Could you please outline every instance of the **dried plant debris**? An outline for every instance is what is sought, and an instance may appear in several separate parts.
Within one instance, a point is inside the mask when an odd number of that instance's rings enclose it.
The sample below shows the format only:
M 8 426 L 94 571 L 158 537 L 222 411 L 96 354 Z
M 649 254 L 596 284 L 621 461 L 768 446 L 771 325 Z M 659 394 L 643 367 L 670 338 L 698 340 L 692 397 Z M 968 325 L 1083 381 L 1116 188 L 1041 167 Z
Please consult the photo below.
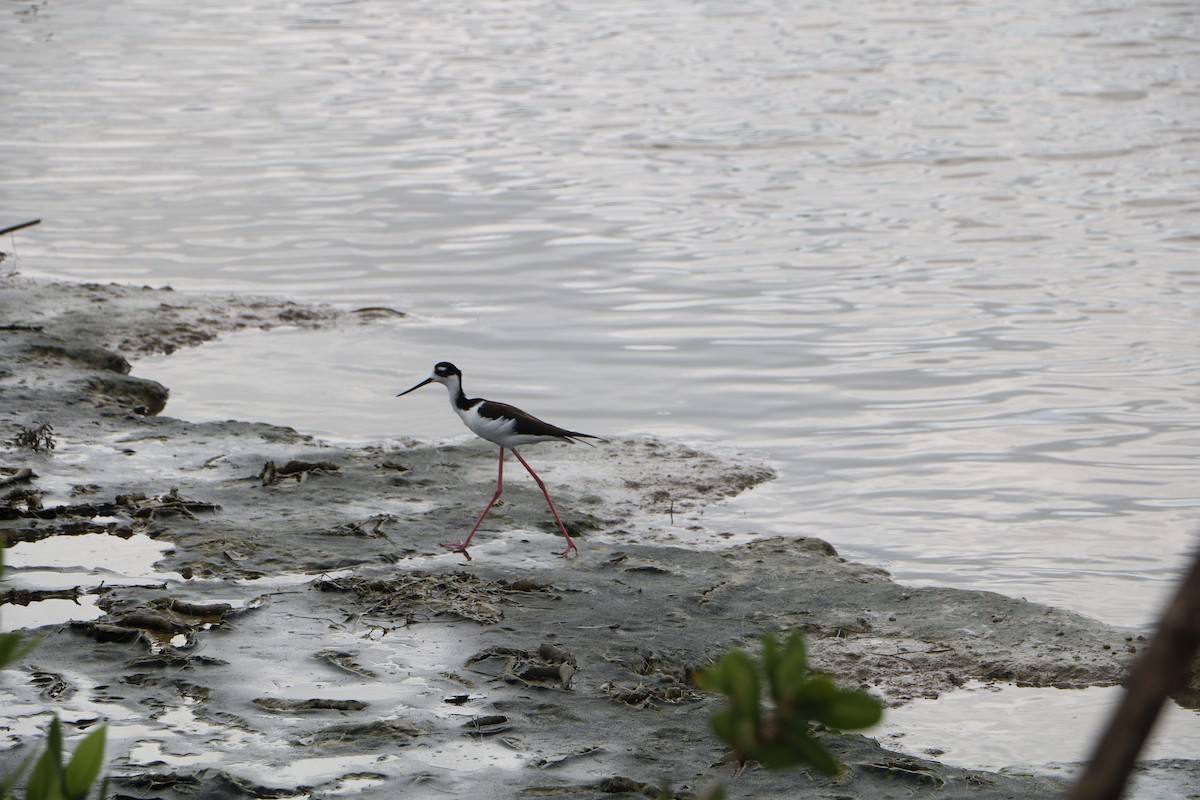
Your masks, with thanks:
M 30 426 L 19 427 L 17 434 L 6 443 L 10 446 L 30 450 L 35 452 L 48 453 L 54 449 L 56 445 L 53 433 L 53 428 L 48 422 L 40 421 L 34 423 Z
M 699 699 L 700 694 L 689 686 L 671 683 L 664 683 L 652 686 L 641 683 L 633 687 L 622 686 L 612 682 L 606 682 L 600 687 L 613 701 L 641 709 L 652 709 L 661 704 L 676 704 Z
M 638 650 L 634 652 L 620 655 L 606 655 L 605 660 L 618 664 L 636 676 L 637 683 L 633 686 L 623 685 L 610 681 L 600 687 L 612 700 L 640 709 L 652 709 L 661 704 L 675 704 L 697 700 L 702 696 L 694 687 L 693 668 L 683 661 L 670 655 L 648 650 Z
M 332 535 L 359 536 L 368 538 L 387 539 L 387 535 L 382 529 L 383 525 L 396 522 L 398 518 L 389 514 L 379 514 L 360 521 L 343 523 L 332 528 L 329 532 Z
M 346 591 L 355 593 L 360 600 L 368 604 L 364 614 L 402 619 L 407 624 L 429 620 L 436 617 L 451 616 L 486 624 L 496 623 L 504 617 L 502 605 L 511 602 L 511 595 L 523 593 L 551 593 L 550 587 L 531 581 L 489 581 L 464 571 L 446 574 L 414 573 L 394 579 L 374 580 L 355 578 L 341 578 L 318 581 L 314 586 L 323 591 Z
M 271 486 L 280 484 L 287 479 L 291 479 L 298 483 L 306 481 L 310 473 L 317 472 L 337 472 L 339 469 L 338 465 L 328 462 L 309 462 L 294 460 L 289 461 L 282 467 L 277 467 L 273 460 L 266 462 L 260 474 L 260 478 L 263 486 Z
M 535 651 L 508 647 L 491 647 L 477 653 L 467 660 L 466 665 L 470 671 L 530 687 L 545 688 L 569 689 L 573 676 L 578 671 L 575 656 L 549 643 L 543 643 Z

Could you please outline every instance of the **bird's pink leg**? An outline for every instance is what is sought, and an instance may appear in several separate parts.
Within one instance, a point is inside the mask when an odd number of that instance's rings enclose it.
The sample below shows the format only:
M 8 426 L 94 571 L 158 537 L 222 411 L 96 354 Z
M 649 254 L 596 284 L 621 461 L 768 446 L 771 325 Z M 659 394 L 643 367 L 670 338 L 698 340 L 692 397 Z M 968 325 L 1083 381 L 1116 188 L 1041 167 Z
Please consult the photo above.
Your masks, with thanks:
M 543 482 L 540 478 L 523 458 L 517 450 L 511 450 L 521 463 L 532 476 L 543 493 L 550 509 L 567 543 L 567 548 L 562 552 L 557 554 L 562 557 L 566 557 L 573 549 L 578 554 L 578 549 L 569 535 L 554 506 Z
M 441 546 L 464 555 L 468 560 L 472 560 L 466 548 L 494 504 L 501 496 L 503 489 L 503 469 L 505 457 L 505 449 L 501 447 L 499 457 L 499 464 L 496 491 L 471 530 L 467 538 L 461 543 L 442 543 Z

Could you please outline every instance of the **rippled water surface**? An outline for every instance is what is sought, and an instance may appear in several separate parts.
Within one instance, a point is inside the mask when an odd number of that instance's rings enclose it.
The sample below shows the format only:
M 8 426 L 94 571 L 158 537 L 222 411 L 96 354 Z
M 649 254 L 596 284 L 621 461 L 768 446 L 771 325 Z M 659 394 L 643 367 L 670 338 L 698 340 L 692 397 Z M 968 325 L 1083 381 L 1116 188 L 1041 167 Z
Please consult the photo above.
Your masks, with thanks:
M 445 357 L 464 368 L 468 390 L 513 402 L 568 426 L 609 435 L 654 433 L 750 451 L 780 468 L 777 483 L 712 513 L 718 530 L 816 535 L 911 582 L 986 588 L 1081 610 L 1116 624 L 1147 624 L 1194 543 L 1198 500 L 1197 356 L 1200 220 L 1200 38 L 1195 4 L 1167 2 L 707 2 L 212 2 L 9 0 L 0 7 L 5 120 L 0 132 L 0 221 L 46 220 L 4 244 L 23 273 L 268 292 L 347 305 L 390 305 L 413 315 L 394 323 L 324 334 L 249 334 L 137 368 L 173 387 L 172 414 L 193 418 L 260 418 L 343 439 L 456 436 L 461 430 L 436 391 L 393 399 Z

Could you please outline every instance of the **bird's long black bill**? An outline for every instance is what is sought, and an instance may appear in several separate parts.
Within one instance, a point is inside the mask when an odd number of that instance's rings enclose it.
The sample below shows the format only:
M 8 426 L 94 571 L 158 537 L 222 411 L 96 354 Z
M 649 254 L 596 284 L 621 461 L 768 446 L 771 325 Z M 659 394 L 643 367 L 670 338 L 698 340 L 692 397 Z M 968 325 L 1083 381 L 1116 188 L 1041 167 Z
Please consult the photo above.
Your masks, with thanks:
M 405 395 L 414 391 L 430 383 L 434 382 L 434 378 L 430 377 L 421 382 L 409 389 L 397 395 L 397 397 Z

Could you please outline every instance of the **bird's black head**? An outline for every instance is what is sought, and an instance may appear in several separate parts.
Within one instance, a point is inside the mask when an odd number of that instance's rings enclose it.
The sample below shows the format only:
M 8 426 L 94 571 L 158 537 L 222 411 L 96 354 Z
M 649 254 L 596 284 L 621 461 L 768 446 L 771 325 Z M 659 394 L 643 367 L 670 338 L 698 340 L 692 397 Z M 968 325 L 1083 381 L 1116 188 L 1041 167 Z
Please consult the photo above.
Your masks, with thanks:
M 432 374 L 428 378 L 396 396 L 402 396 L 431 383 L 437 382 L 449 386 L 452 393 L 461 392 L 460 385 L 456 380 L 461 381 L 461 372 L 456 366 L 449 362 L 439 362 L 435 366 Z

